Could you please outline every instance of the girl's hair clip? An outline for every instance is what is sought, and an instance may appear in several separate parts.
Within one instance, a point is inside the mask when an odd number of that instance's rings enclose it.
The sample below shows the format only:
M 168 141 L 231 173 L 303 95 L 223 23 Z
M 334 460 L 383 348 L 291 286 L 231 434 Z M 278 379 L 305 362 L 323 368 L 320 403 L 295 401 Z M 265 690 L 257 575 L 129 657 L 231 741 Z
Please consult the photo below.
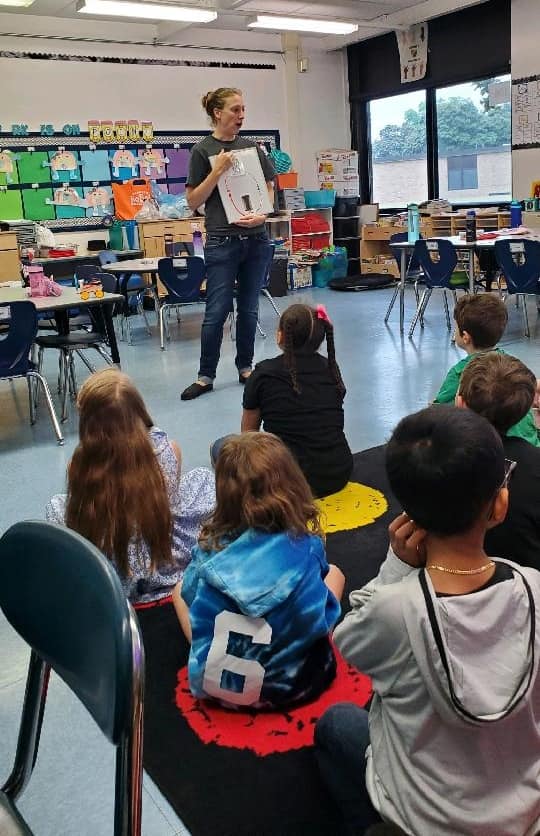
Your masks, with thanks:
M 331 324 L 331 321 L 329 317 L 326 309 L 324 305 L 320 304 L 316 306 L 316 312 L 317 318 Z

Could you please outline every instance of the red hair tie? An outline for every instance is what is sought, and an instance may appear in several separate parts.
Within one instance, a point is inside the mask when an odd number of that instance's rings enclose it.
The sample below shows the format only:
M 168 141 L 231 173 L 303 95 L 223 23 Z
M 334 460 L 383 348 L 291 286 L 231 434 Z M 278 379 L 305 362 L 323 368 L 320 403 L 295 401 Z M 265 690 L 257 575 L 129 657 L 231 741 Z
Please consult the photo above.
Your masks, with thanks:
M 331 321 L 329 317 L 326 309 L 324 305 L 320 304 L 316 306 L 316 310 L 317 318 L 331 324 Z

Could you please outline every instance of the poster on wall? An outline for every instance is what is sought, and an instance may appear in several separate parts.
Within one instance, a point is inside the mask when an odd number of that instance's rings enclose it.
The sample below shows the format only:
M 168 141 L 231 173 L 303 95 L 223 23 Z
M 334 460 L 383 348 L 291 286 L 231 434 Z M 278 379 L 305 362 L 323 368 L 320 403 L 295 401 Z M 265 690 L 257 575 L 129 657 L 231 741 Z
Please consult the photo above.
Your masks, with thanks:
M 424 22 L 412 26 L 406 29 L 395 31 L 399 50 L 401 74 L 401 83 L 409 83 L 424 78 L 426 74 L 427 66 L 428 32 L 428 24 Z
M 536 148 L 540 147 L 540 75 L 512 80 L 512 149 L 519 149 Z

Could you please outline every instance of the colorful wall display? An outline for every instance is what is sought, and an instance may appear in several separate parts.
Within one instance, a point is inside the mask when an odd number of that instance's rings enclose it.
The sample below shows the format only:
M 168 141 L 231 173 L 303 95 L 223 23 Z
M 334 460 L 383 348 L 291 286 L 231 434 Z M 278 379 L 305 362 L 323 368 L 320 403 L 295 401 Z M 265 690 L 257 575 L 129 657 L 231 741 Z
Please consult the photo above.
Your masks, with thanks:
M 148 181 L 162 192 L 176 195 L 184 193 L 191 148 L 209 132 L 155 132 L 152 123 L 133 120 L 88 122 L 89 133 L 77 133 L 78 126 L 64 126 L 61 132 L 51 134 L 48 125 L 35 132 L 25 130 L 0 134 L 0 220 L 33 220 L 43 222 L 53 230 L 80 230 L 103 227 L 103 217 L 115 214 L 113 185 L 122 187 L 118 193 L 124 195 L 130 190 L 129 182 Z M 242 135 L 264 144 L 268 151 L 279 146 L 279 131 L 253 131 Z M 66 135 L 65 127 L 73 131 Z

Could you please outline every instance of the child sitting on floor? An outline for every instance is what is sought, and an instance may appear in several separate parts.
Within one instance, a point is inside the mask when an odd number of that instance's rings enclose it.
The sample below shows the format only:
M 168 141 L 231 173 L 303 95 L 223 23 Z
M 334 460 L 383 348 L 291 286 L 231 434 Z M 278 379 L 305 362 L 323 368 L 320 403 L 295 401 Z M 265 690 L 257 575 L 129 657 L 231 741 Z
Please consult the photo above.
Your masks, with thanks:
M 461 373 L 472 358 L 485 352 L 494 351 L 504 353 L 501 349 L 496 347 L 504 332 L 508 319 L 507 310 L 502 300 L 496 295 L 485 293 L 474 295 L 466 295 L 461 297 L 455 306 L 454 317 L 456 323 L 455 338 L 456 345 L 464 350 L 467 356 L 452 367 L 449 371 L 433 403 L 453 403 L 459 388 Z M 538 434 L 532 411 L 528 410 L 527 414 L 507 431 L 509 437 L 521 437 L 535 446 L 540 446 Z
M 461 377 L 459 393 L 456 397 L 456 407 L 468 407 L 489 420 L 501 436 L 506 458 L 516 463 L 509 492 L 509 508 L 504 522 L 486 532 L 485 549 L 488 555 L 500 555 L 513 560 L 518 564 L 540 569 L 540 448 L 533 448 L 523 438 L 507 436 L 508 429 L 524 417 L 531 407 L 536 394 L 537 381 L 534 374 L 519 360 L 511 356 L 494 352 L 477 355 L 466 367 Z
M 344 579 L 339 569 L 327 565 L 317 510 L 305 478 L 284 443 L 268 433 L 246 433 L 226 438 L 216 461 L 216 509 L 203 529 L 182 583 L 174 590 L 173 599 L 183 631 L 191 644 L 188 668 L 191 691 L 197 697 L 213 697 L 225 705 L 235 707 L 278 708 L 316 699 L 335 678 L 336 664 L 329 636 L 339 615 Z
M 376 579 L 350 595 L 352 609 L 334 632 L 334 640 L 346 659 L 372 678 L 374 696 L 369 713 L 349 703 L 336 704 L 323 715 L 316 730 L 319 764 L 324 778 L 344 814 L 348 833 L 357 834 L 380 817 L 411 834 L 438 836 L 535 836 L 540 830 L 540 635 L 535 614 L 540 606 L 540 572 L 503 560 L 490 560 L 483 548 L 485 532 L 504 520 L 508 502 L 507 471 L 501 438 L 486 420 L 469 410 L 434 405 L 399 422 L 387 446 L 386 465 L 390 486 L 405 511 L 390 526 L 390 549 Z
M 259 430 L 262 422 L 264 430 L 280 437 L 293 453 L 316 498 L 340 491 L 348 483 L 352 470 L 352 455 L 344 433 L 343 402 L 346 390 L 335 357 L 334 330 L 324 306 L 320 305 L 314 308 L 304 304 L 293 304 L 284 311 L 280 319 L 277 332 L 277 343 L 283 354 L 258 363 L 246 382 L 243 400 L 242 432 Z M 327 347 L 327 358 L 317 352 L 325 339 Z
M 198 468 L 180 477 L 180 449 L 164 432 L 154 425 L 141 396 L 128 376 L 113 367 L 92 374 L 81 388 L 78 398 L 79 420 L 79 443 L 68 466 L 67 493 L 54 496 L 46 508 L 47 520 L 65 525 L 81 534 L 97 546 L 115 566 L 127 597 L 134 604 L 149 603 L 169 595 L 182 576 L 203 522 L 215 506 L 214 474 L 207 468 Z

